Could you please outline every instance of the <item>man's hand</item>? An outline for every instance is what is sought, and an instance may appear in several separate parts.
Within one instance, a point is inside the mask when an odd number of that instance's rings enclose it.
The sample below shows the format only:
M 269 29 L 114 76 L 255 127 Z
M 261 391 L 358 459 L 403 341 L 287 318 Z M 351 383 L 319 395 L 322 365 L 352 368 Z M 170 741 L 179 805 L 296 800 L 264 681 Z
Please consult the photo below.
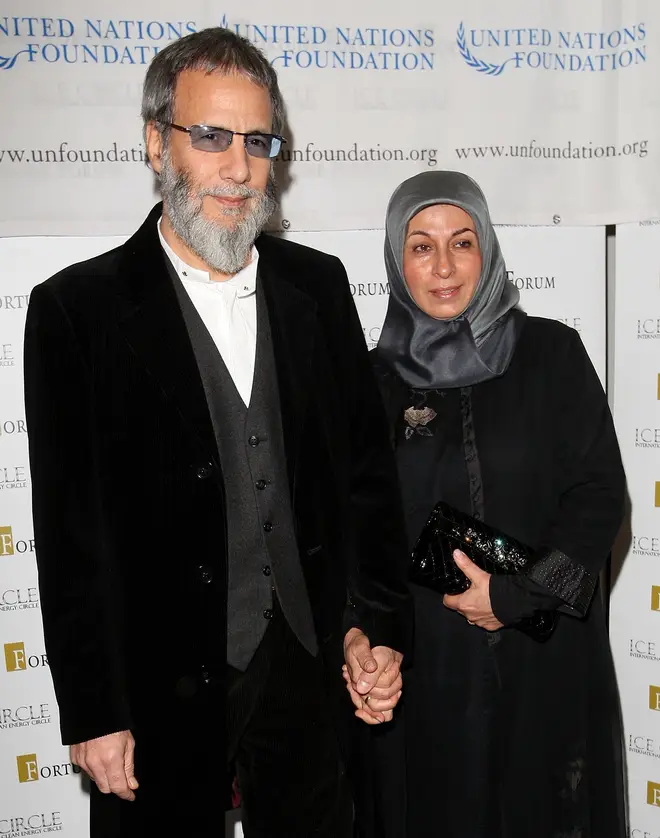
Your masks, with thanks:
M 138 783 L 134 775 L 134 739 L 130 731 L 122 731 L 71 746 L 71 761 L 86 772 L 102 793 L 107 794 L 113 793 L 123 799 L 132 801 L 136 798 L 134 792 L 138 787 Z
M 356 708 L 356 716 L 369 724 L 377 724 L 392 720 L 394 708 L 400 699 L 402 688 L 400 668 L 403 657 L 401 653 L 381 645 L 372 649 L 366 636 L 359 628 L 352 628 L 346 635 L 344 642 L 345 663 L 343 673 L 351 699 Z
M 489 631 L 495 631 L 500 629 L 504 626 L 495 616 L 492 610 L 489 590 L 490 574 L 484 571 L 476 565 L 461 550 L 455 550 L 453 554 L 455 562 L 471 582 L 470 588 L 462 594 L 456 595 L 445 595 L 443 599 L 444 604 L 447 608 L 457 611 L 466 618 L 468 622 Z

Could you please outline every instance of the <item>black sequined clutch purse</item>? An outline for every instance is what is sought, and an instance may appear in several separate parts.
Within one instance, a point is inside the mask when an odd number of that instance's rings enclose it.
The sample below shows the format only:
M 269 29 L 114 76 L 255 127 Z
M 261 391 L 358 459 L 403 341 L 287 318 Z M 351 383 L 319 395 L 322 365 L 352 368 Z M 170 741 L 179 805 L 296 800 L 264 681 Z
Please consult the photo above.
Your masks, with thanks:
M 534 561 L 532 548 L 441 501 L 436 504 L 413 550 L 410 581 L 433 590 L 440 594 L 460 594 L 469 588 L 470 582 L 453 560 L 453 551 L 460 548 L 478 567 L 491 574 L 519 574 L 529 568 Z M 538 640 L 547 640 L 555 627 L 557 616 L 555 611 L 539 611 L 515 624 L 515 628 Z

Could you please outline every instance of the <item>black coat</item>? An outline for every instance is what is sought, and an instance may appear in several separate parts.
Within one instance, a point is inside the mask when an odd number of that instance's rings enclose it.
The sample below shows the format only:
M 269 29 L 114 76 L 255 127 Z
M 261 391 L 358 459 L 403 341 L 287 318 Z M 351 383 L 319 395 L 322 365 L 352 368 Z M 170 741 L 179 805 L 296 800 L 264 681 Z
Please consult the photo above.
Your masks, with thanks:
M 222 472 L 205 395 L 155 226 L 162 210 L 157 205 L 139 231 L 124 246 L 65 270 L 34 289 L 29 307 L 25 347 L 26 405 L 29 434 L 36 546 L 46 645 L 59 706 L 63 743 L 76 743 L 123 729 L 133 730 L 136 741 L 137 802 L 104 801 L 108 834 L 141 835 L 165 824 L 199 835 L 219 835 L 225 767 L 224 683 L 226 660 L 226 543 Z M 268 305 L 281 400 L 283 429 L 298 545 L 320 642 L 338 704 L 351 719 L 341 674 L 342 637 L 348 625 L 360 624 L 372 642 L 406 650 L 409 613 L 403 570 L 405 547 L 394 460 L 389 451 L 386 422 L 344 270 L 337 258 L 264 235 L 258 239 L 259 275 Z
M 403 412 L 421 400 L 373 353 L 395 435 L 409 539 L 413 543 L 436 500 L 441 499 L 470 514 L 475 497 L 482 491 L 485 522 L 543 552 L 559 550 L 543 585 L 504 577 L 491 578 L 491 601 L 494 612 L 507 627 L 490 635 L 444 607 L 440 595 L 413 585 L 415 612 L 414 666 L 406 681 L 402 709 L 393 726 L 375 731 L 376 764 L 384 770 L 375 779 L 373 812 L 378 838 L 426 838 L 625 838 L 622 736 L 616 685 L 600 591 L 593 586 L 606 562 L 623 514 L 624 476 L 613 424 L 602 387 L 576 332 L 556 322 L 528 316 L 506 374 L 471 388 L 471 420 L 457 390 L 428 393 L 426 403 L 438 414 L 426 427 L 428 434 L 405 434 Z M 538 608 L 560 609 L 555 633 L 543 644 L 514 629 L 516 620 Z M 476 443 L 479 465 L 465 462 L 465 437 Z

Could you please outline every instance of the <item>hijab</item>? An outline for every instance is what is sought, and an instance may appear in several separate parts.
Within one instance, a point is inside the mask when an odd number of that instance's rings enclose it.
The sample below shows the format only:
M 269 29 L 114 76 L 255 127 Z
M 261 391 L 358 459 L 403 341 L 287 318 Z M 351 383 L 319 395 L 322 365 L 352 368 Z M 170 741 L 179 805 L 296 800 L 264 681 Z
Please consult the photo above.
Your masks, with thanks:
M 519 292 L 507 279 L 505 264 L 484 196 L 476 182 L 463 173 L 447 171 L 421 173 L 403 182 L 392 195 L 386 213 L 385 263 L 390 289 L 388 309 L 377 348 L 380 356 L 414 389 L 438 389 L 467 387 L 502 375 L 508 368 L 525 316 L 517 307 Z M 481 273 L 472 299 L 462 314 L 450 319 L 437 319 L 425 313 L 414 301 L 403 275 L 403 251 L 409 221 L 421 210 L 437 204 L 454 205 L 464 210 L 474 221 L 482 259 Z

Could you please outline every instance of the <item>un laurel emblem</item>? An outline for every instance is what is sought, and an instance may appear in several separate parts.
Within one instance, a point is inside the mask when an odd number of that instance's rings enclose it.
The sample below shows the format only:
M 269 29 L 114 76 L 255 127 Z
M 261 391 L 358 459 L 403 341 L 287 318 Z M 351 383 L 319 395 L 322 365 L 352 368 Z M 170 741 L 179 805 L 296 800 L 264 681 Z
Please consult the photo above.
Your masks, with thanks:
M 478 58 L 471 53 L 466 42 L 464 23 L 461 22 L 458 28 L 456 42 L 460 53 L 467 65 L 479 72 L 492 76 L 499 76 L 508 62 L 513 59 L 508 59 L 500 64 L 486 62 Z

